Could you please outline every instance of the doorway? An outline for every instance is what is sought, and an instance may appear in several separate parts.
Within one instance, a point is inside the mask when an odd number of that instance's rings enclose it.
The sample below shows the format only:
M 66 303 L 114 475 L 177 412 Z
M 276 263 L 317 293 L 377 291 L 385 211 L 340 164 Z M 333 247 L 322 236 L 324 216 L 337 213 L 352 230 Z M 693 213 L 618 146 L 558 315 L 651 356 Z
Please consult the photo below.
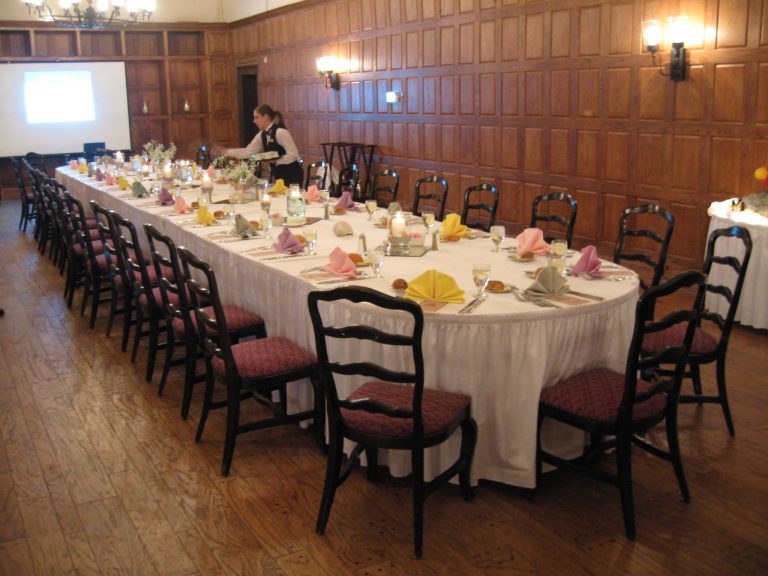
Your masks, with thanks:
M 253 110 L 259 105 L 258 94 L 258 66 L 249 66 L 237 68 L 237 74 L 238 96 L 240 107 L 239 133 L 241 146 L 246 146 L 254 138 L 259 129 L 253 124 Z

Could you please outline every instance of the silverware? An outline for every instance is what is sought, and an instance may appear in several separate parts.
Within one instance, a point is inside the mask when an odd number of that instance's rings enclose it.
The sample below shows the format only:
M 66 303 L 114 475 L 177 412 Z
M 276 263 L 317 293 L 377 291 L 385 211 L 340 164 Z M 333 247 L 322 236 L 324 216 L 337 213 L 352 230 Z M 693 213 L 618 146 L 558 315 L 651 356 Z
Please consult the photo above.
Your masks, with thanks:
M 215 241 L 218 243 L 227 243 L 238 242 L 248 240 L 253 238 L 247 236 L 245 237 L 231 238 L 219 240 Z
M 325 269 L 325 266 L 319 266 L 311 268 L 310 268 L 303 270 L 300 271 L 299 274 L 303 274 L 317 271 L 321 271 Z
M 322 285 L 329 284 L 342 283 L 344 282 L 351 283 L 356 281 L 372 279 L 375 277 L 371 276 L 359 276 L 356 278 L 341 278 L 321 281 L 316 284 Z
M 478 300 L 478 298 L 474 298 L 467 304 L 458 311 L 459 314 L 465 314 L 470 312 L 472 308 Z
M 599 302 L 606 300 L 602 297 L 593 295 L 585 293 L 579 292 L 570 289 L 568 293 L 577 296 L 585 298 L 591 300 Z

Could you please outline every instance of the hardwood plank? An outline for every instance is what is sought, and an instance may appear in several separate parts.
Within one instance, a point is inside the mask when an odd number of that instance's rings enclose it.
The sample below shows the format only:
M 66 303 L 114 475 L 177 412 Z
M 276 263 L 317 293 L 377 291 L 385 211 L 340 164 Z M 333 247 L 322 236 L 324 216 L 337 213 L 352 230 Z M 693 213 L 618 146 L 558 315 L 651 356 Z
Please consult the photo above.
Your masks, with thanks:
M 27 539 L 20 539 L 6 542 L 0 542 L 0 574 L 17 575 L 31 575 L 35 573 L 34 565 Z
M 27 540 L 33 560 L 36 574 L 60 574 L 69 573 L 72 569 L 72 560 L 63 534 L 58 523 L 52 503 L 48 498 L 41 498 L 23 503 L 22 513 L 27 534 Z

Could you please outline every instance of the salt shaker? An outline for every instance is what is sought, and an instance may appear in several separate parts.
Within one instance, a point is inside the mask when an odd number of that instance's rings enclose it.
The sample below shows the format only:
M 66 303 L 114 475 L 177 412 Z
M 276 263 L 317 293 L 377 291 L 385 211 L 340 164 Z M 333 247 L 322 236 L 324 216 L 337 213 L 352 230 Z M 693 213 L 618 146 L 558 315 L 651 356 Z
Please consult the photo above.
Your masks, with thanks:
M 358 253 L 362 256 L 367 256 L 367 243 L 365 233 L 360 233 L 358 240 Z

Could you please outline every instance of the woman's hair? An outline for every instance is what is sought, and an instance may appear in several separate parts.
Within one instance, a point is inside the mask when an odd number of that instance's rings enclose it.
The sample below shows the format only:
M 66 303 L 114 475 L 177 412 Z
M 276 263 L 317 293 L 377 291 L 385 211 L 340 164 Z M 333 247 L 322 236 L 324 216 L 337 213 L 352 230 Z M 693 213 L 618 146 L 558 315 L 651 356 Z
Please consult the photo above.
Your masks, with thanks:
M 279 128 L 286 128 L 286 126 L 282 115 L 279 111 L 275 111 L 269 104 L 263 104 L 258 106 L 255 110 L 259 115 L 265 115 L 269 117 Z

